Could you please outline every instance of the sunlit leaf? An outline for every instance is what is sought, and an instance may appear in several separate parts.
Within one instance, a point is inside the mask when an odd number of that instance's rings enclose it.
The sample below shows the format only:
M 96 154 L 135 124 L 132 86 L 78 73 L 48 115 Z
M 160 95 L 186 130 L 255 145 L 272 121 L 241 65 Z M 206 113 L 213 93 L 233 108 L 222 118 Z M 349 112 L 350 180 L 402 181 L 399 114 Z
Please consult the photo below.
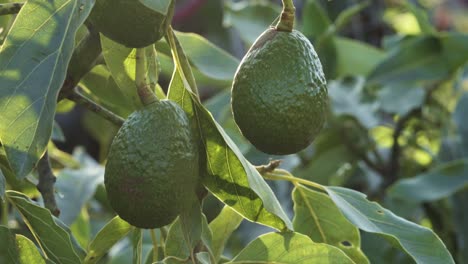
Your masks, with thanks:
M 19 263 L 22 264 L 32 264 L 30 263 L 39 264 L 46 264 L 46 262 L 42 256 L 39 252 L 37 246 L 30 240 L 24 236 L 20 235 L 16 235 L 16 244 L 18 249 L 19 259 Z
M 325 243 L 336 247 L 340 249 L 352 259 L 355 263 L 369 263 L 366 257 L 360 249 L 360 237 L 359 230 L 345 218 L 333 202 L 327 195 L 314 191 L 299 185 L 293 190 L 294 214 L 293 224 L 296 231 L 309 236 L 314 242 L 321 243 Z
M 339 187 L 327 187 L 326 189 L 331 198 L 350 222 L 363 231 L 382 235 L 387 239 L 399 246 L 418 263 L 425 264 L 455 263 L 449 252 L 438 236 L 430 229 L 423 227 L 397 216 L 390 211 L 382 207 L 377 203 L 368 201 L 365 195 L 356 191 Z
M 68 63 L 70 60 L 74 45 L 74 40 L 76 31 L 86 18 L 95 1 L 90 0 L 79 0 L 75 1 L 65 0 L 50 1 L 32 0 L 25 3 L 17 17 L 5 41 L 0 49 L 0 113 L 0 138 L 6 152 L 11 169 L 17 177 L 22 178 L 29 174 L 45 151 L 52 132 L 53 121 L 58 93 L 64 82 Z
M 88 253 L 84 261 L 85 264 L 93 264 L 98 262 L 109 250 L 113 246 L 119 241 L 125 237 L 133 228 L 131 225 L 117 216 L 105 225 L 98 233 L 94 239 L 90 244 L 88 248 Z
M 213 221 L 209 225 L 213 235 L 212 241 L 213 249 L 213 253 L 216 260 L 218 262 L 224 250 L 227 241 L 232 234 L 239 226 L 243 219 L 241 216 L 229 207 L 225 206 L 223 209 Z
M 270 233 L 260 236 L 248 245 L 229 263 L 237 264 L 246 263 L 270 263 L 293 264 L 302 264 L 313 263 L 329 264 L 342 263 L 355 263 L 350 259 L 340 250 L 327 244 L 315 243 L 308 237 L 298 233 L 288 232 L 286 233 Z
M 69 235 L 52 216 L 49 210 L 34 204 L 26 195 L 13 191 L 7 191 L 7 198 L 21 214 L 25 222 L 49 258 L 58 264 L 67 264 L 82 263 L 76 252 Z
M 233 208 L 247 219 L 282 230 L 287 229 L 292 229 L 291 223 L 271 190 L 252 164 L 247 161 L 234 143 L 199 101 L 194 94 L 195 82 L 188 63 L 182 49 L 176 43 L 175 36 L 167 36 L 172 39 L 177 47 L 176 67 L 169 92 L 168 98 L 179 103 L 191 118 L 195 118 L 201 142 L 205 151 L 206 159 L 206 173 L 202 173 L 204 185 L 219 199 Z
M 468 160 L 459 160 L 443 164 L 435 167 L 429 171 L 421 174 L 414 177 L 400 180 L 390 187 L 388 191 L 392 197 L 413 202 L 420 202 L 433 201 L 448 197 L 456 192 L 465 188 L 468 184 Z

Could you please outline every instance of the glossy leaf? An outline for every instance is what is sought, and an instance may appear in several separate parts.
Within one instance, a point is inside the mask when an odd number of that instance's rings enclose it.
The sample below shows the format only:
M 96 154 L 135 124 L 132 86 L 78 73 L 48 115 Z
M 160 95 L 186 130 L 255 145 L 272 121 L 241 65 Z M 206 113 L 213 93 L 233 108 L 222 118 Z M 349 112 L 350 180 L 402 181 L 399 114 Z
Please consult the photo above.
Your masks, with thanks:
M 105 59 L 106 64 L 122 94 L 125 96 L 129 103 L 132 103 L 133 108 L 136 109 L 142 106 L 138 95 L 135 81 L 136 49 L 129 48 L 110 39 L 101 34 L 102 53 Z
M 223 24 L 228 27 L 232 27 L 238 32 L 240 37 L 248 46 L 252 45 L 261 33 L 268 29 L 270 25 L 279 15 L 281 11 L 279 6 L 265 1 L 242 1 L 240 2 L 227 4 L 224 10 L 225 12 Z
M 0 112 L 0 138 L 6 152 L 11 169 L 18 178 L 23 178 L 30 173 L 44 152 L 52 132 L 53 120 L 55 114 L 57 95 L 64 82 L 68 63 L 70 60 L 74 45 L 75 34 L 78 28 L 85 20 L 94 3 L 90 0 L 73 1 L 67 0 L 48 1 L 32 0 L 26 2 L 18 15 L 12 28 L 0 50 Z
M 55 121 L 54 121 L 52 130 L 51 139 L 52 140 L 60 142 L 65 142 L 65 137 L 61 128 L 57 122 Z
M 193 33 L 188 33 L 176 32 L 176 35 L 180 42 L 181 47 L 186 51 L 186 56 L 195 73 L 202 78 L 214 81 L 220 87 L 230 86 L 235 73 L 240 62 L 239 60 L 201 36 Z M 169 47 L 166 42 L 161 41 L 156 43 L 156 47 L 160 54 L 161 64 L 164 64 L 164 57 L 170 61 L 171 52 Z M 166 56 L 162 56 L 163 53 Z
M 222 210 L 218 215 L 209 225 L 213 235 L 212 241 L 213 251 L 214 256 L 216 261 L 220 261 L 219 260 L 224 250 L 226 243 L 231 236 L 234 231 L 238 228 L 241 223 L 243 219 L 242 217 L 228 206 L 224 206 Z
M 98 233 L 94 239 L 90 244 L 88 248 L 88 253 L 84 261 L 85 264 L 93 264 L 98 262 L 110 249 L 113 246 L 119 241 L 125 237 L 133 228 L 130 224 L 120 218 L 121 217 L 116 216 L 103 227 Z
M 373 71 L 368 78 L 370 82 L 387 84 L 388 83 L 408 82 L 426 80 L 430 81 L 437 80 L 447 77 L 451 70 L 448 60 L 444 57 L 443 46 L 440 40 L 434 36 L 419 36 L 407 39 L 390 51 L 387 58 L 380 63 Z
M 193 93 L 194 81 L 188 62 L 180 46 L 177 49 L 176 68 L 168 97 L 180 104 L 189 116 L 195 116 L 206 158 L 206 173 L 202 173 L 203 183 L 216 197 L 248 219 L 280 230 L 292 229 L 291 223 L 271 190 L 252 164 L 247 161 L 234 143 L 214 119 L 211 114 L 198 100 Z M 185 102 L 192 100 L 190 104 Z
M 287 233 L 269 233 L 261 236 L 254 240 L 233 259 L 230 263 L 234 264 L 249 263 L 272 263 L 291 264 L 312 263 L 333 264 L 338 263 L 342 264 L 354 262 L 350 259 L 340 250 L 332 246 L 325 244 L 315 243 L 308 237 L 298 233 L 289 232 Z
M 302 17 L 303 15 L 302 29 L 302 33 L 306 36 L 310 38 L 316 38 L 324 34 L 328 28 L 332 25 L 332 23 L 326 12 L 321 5 L 318 0 L 307 0 L 304 7 Z
M 459 100 L 455 110 L 453 114 L 453 119 L 456 125 L 458 133 L 460 136 L 462 151 L 459 151 L 467 154 L 465 155 L 468 155 L 468 122 L 466 122 L 466 118 L 468 115 L 468 94 L 466 91 L 461 97 Z
M 334 37 L 334 43 L 335 43 L 338 61 L 337 64 L 337 76 L 342 77 L 350 75 L 360 75 L 367 76 L 385 57 L 385 53 L 378 49 L 372 46 L 365 43 L 356 41 L 351 39 L 339 37 Z
M 42 256 L 39 252 L 37 247 L 32 241 L 25 237 L 21 235 L 16 235 L 16 244 L 18 249 L 19 259 L 19 263 L 22 264 L 32 264 L 30 263 L 39 264 L 46 264 L 46 262 Z
M 459 253 L 457 257 L 458 263 L 464 263 L 468 262 L 468 243 L 467 245 L 468 237 L 468 227 L 466 224 L 468 221 L 468 191 L 465 190 L 456 194 L 455 194 L 452 200 L 454 205 L 453 207 L 454 213 L 453 212 L 454 225 L 454 229 L 456 233 L 457 245 L 459 249 Z
M 35 237 L 49 258 L 58 264 L 68 264 L 81 263 L 81 260 L 77 254 L 72 243 L 70 236 L 51 215 L 49 210 L 41 207 L 35 204 L 25 195 L 14 191 L 7 191 L 7 197 L 9 201 L 21 214 L 31 232 L 35 235 Z
M 333 202 L 327 195 L 326 195 L 299 185 L 295 187 L 292 194 L 294 203 L 294 215 L 293 224 L 296 232 L 309 236 L 314 242 L 321 243 L 325 243 L 341 249 L 344 253 L 356 263 L 369 263 L 366 257 L 360 249 L 360 237 L 359 230 L 346 219 Z
M 167 14 L 171 1 L 174 1 L 172 0 L 161 0 L 157 1 L 145 0 L 138 0 L 139 2 L 143 4 L 147 7 L 159 13 L 163 14 Z
M 6 186 L 6 180 L 4 176 L 2 171 L 0 171 L 0 203 L 4 200 L 5 196 Z
M 361 230 L 372 233 L 376 233 L 383 236 L 402 248 L 417 263 L 425 264 L 454 263 L 453 259 L 449 252 L 438 236 L 430 229 L 423 227 L 397 216 L 390 211 L 382 207 L 377 203 L 368 201 L 365 195 L 356 191 L 339 187 L 327 187 L 326 189 L 331 198 L 349 221 Z
M 202 231 L 202 215 L 200 206 L 195 196 L 193 200 L 192 206 L 185 210 L 180 215 L 176 220 L 171 226 L 167 238 L 165 251 L 167 256 L 171 256 L 180 258 L 185 259 L 190 257 L 192 253 L 194 247 L 198 244 L 201 239 Z
M 328 86 L 329 93 L 332 103 L 333 112 L 337 115 L 345 115 L 353 117 L 360 121 L 360 123 L 368 128 L 371 128 L 375 126 L 379 123 L 376 113 L 378 106 L 377 102 L 365 102 L 363 92 L 365 81 L 361 78 L 353 78 L 349 77 L 338 81 L 331 81 Z
M 60 171 L 57 175 L 56 190 L 58 194 L 56 198 L 58 207 L 61 209 L 60 219 L 67 225 L 71 225 L 80 213 L 83 207 L 93 196 L 98 185 L 103 183 L 104 179 L 104 167 L 99 164 L 82 149 L 76 149 L 74 153 L 74 158 L 80 162 L 81 166 L 79 169 L 66 168 Z
M 0 241 L 2 241 L 0 249 L 0 263 L 19 263 L 19 256 L 18 251 L 15 240 L 15 235 L 5 226 L 1 226 L 0 224 Z
M 394 113 L 400 116 L 403 116 L 412 110 L 420 106 L 424 103 L 426 93 L 424 89 L 420 87 L 414 87 L 414 85 L 407 84 L 407 85 L 402 84 L 400 85 L 389 85 L 382 88 L 378 93 L 378 100 L 380 104 L 380 108 L 385 111 L 389 113 Z
M 448 197 L 456 192 L 465 188 L 468 184 L 468 160 L 459 160 L 443 164 L 435 167 L 429 171 L 411 178 L 399 180 L 393 185 L 392 185 L 388 191 L 392 197 L 413 202 L 424 202 L 433 201 Z

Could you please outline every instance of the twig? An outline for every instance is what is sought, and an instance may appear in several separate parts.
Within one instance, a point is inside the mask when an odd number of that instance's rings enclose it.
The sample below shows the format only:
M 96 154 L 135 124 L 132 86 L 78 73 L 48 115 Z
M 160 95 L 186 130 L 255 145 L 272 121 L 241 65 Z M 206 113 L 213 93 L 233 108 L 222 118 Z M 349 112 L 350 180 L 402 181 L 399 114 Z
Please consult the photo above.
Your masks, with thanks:
M 77 86 L 67 98 L 85 107 L 89 110 L 103 117 L 114 124 L 119 127 L 122 126 L 125 121 L 122 117 L 119 116 L 107 109 L 93 101 L 81 93 L 79 88 Z
M 416 116 L 420 115 L 422 112 L 422 108 L 415 108 L 400 119 L 398 121 L 396 124 L 394 133 L 393 134 L 393 142 L 390 159 L 387 170 L 385 174 L 385 179 L 384 188 L 388 187 L 395 182 L 398 178 L 398 172 L 400 167 L 399 158 L 401 151 L 401 147 L 398 141 L 405 127 L 409 120 Z
M 257 166 L 255 167 L 260 174 L 263 174 L 272 172 L 279 167 L 282 161 L 283 160 L 272 160 L 266 165 Z
M 147 72 L 146 65 L 146 59 L 145 48 L 138 48 L 136 52 L 136 73 L 135 80 L 139 97 L 143 105 L 148 105 L 154 102 L 159 101 L 153 91 L 151 90 L 146 77 Z
M 276 26 L 276 30 L 279 31 L 283 31 L 290 32 L 293 30 L 295 17 L 295 7 L 293 1 L 294 0 L 282 0 L 283 8 L 280 19 L 277 25 Z
M 5 15 L 17 14 L 21 9 L 24 4 L 23 2 L 19 2 L 17 3 L 10 3 L 0 4 L 0 16 Z
M 37 167 L 37 171 L 39 176 L 39 180 L 37 186 L 38 191 L 40 192 L 44 201 L 45 208 L 49 209 L 52 214 L 59 217 L 60 211 L 56 204 L 55 196 L 54 185 L 56 181 L 56 178 L 52 171 L 50 162 L 48 152 L 46 151 L 43 157 L 39 161 Z

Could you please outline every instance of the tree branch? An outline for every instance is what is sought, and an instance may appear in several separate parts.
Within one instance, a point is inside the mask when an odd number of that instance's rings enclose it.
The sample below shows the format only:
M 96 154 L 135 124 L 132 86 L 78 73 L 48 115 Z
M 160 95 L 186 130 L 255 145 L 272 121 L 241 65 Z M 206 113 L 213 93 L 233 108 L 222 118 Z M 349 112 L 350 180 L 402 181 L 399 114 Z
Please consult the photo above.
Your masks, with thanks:
M 266 165 L 257 166 L 255 167 L 260 174 L 263 174 L 272 172 L 279 167 L 282 161 L 280 160 L 272 160 Z
M 40 192 L 44 201 L 45 208 L 49 209 L 52 214 L 59 217 L 60 212 L 55 199 L 55 194 L 54 185 L 56 181 L 56 178 L 52 171 L 49 158 L 48 152 L 46 151 L 43 157 L 39 161 L 37 167 L 38 174 L 39 176 L 39 180 L 37 186 L 38 191 Z
M 10 3 L 0 4 L 0 16 L 5 15 L 17 14 L 21 9 L 24 4 L 23 2 L 18 2 L 20 3 Z
M 85 107 L 89 110 L 103 117 L 114 124 L 119 127 L 122 126 L 125 120 L 121 117 L 90 99 L 81 93 L 80 89 L 78 87 L 74 89 L 73 89 L 72 93 L 69 94 L 67 98 Z

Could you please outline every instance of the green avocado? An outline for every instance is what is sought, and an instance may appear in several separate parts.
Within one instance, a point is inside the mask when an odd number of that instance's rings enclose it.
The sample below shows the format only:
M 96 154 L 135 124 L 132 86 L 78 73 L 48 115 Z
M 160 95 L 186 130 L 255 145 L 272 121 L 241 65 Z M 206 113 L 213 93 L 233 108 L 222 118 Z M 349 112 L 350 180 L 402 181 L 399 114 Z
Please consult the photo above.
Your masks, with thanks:
M 198 161 L 198 149 L 188 118 L 183 110 L 175 102 L 164 100 L 146 106 L 141 110 L 135 112 L 130 115 L 118 132 L 112 143 L 107 161 L 104 181 L 110 205 L 120 217 L 136 227 L 149 229 L 161 227 L 171 223 L 190 203 L 198 183 L 199 168 Z
M 91 24 L 105 36 L 119 43 L 132 48 L 141 48 L 153 44 L 162 38 L 165 34 L 165 32 L 172 19 L 175 0 L 172 0 L 168 15 L 161 14 L 151 9 L 143 4 L 138 0 L 97 0 L 89 17 Z
M 306 37 L 298 31 L 287 32 L 269 28 L 256 41 L 243 59 L 234 78 L 231 103 L 234 119 L 242 133 L 257 149 L 269 154 L 282 155 L 295 153 L 307 147 L 315 138 L 325 123 L 328 101 L 328 95 L 326 81 L 320 61 L 312 45 Z

